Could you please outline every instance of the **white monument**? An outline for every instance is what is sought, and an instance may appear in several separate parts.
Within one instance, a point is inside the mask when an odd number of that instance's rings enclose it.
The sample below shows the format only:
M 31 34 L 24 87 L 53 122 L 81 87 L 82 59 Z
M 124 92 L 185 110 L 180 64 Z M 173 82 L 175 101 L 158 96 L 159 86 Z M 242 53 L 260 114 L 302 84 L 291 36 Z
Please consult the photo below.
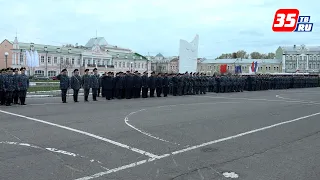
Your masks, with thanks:
M 180 39 L 179 58 L 179 73 L 185 73 L 187 70 L 190 74 L 190 72 L 196 72 L 197 68 L 198 49 L 199 40 L 199 36 L 197 34 L 194 39 L 190 43 L 185 40 Z

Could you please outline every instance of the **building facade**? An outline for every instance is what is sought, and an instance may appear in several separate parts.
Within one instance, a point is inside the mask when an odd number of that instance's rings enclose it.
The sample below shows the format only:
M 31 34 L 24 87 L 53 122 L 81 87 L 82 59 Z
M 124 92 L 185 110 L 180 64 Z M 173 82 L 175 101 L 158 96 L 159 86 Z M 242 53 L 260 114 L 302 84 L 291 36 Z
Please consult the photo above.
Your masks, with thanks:
M 109 45 L 104 38 L 100 37 L 98 38 L 91 38 L 85 46 L 54 46 L 41 44 L 25 43 L 18 42 L 17 38 L 12 42 L 6 40 L 1 44 L 0 53 L 5 43 L 12 43 L 12 47 L 10 50 L 11 59 L 7 61 L 11 61 L 10 67 L 16 68 L 27 67 L 28 71 L 30 75 L 38 75 L 51 77 L 59 74 L 62 69 L 66 68 L 70 76 L 75 68 L 79 69 L 81 74 L 87 69 L 94 70 L 92 69 L 97 68 L 100 74 L 110 71 L 112 72 L 127 71 L 137 71 L 141 72 L 147 71 L 151 72 L 151 65 L 146 57 L 132 51 L 132 50 L 115 46 Z M 39 67 L 34 67 L 28 63 L 25 54 L 26 50 L 31 51 L 37 51 L 39 56 Z
M 197 72 L 204 73 L 208 74 L 206 75 L 220 74 L 220 66 L 224 64 L 227 64 L 227 72 L 233 74 L 235 73 L 235 67 L 237 66 L 241 66 L 242 73 L 249 73 L 249 68 L 251 67 L 252 63 L 253 62 L 257 62 L 258 66 L 257 73 L 262 73 L 260 74 L 269 73 L 280 73 L 282 70 L 281 60 L 275 59 L 206 59 L 203 61 L 198 63 L 197 68 Z
M 316 46 L 294 45 L 292 46 L 280 46 L 276 51 L 276 58 L 281 60 L 282 66 L 282 72 L 291 73 L 299 72 L 302 73 L 320 73 L 320 46 Z
M 12 59 L 14 55 L 12 54 L 13 44 L 13 43 L 7 40 L 5 40 L 1 42 L 0 47 L 0 69 L 10 67 L 12 66 Z

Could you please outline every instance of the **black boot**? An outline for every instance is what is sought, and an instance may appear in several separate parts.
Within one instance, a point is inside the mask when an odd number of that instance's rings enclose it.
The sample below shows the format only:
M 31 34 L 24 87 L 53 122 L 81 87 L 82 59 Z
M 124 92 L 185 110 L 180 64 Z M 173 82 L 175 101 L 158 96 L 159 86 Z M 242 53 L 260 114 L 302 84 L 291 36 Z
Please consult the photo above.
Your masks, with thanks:
M 24 97 L 22 98 L 23 102 L 22 100 L 21 105 L 26 105 L 25 100 L 26 102 L 26 97 Z
M 88 102 L 88 96 L 84 96 L 86 97 L 84 98 L 85 102 Z
M 66 97 L 64 95 L 62 98 L 62 103 L 68 103 L 66 101 Z
M 97 101 L 97 96 L 93 95 L 93 101 Z
M 77 98 L 78 100 L 77 96 L 73 96 L 73 98 L 74 102 L 78 102 L 78 101 Z

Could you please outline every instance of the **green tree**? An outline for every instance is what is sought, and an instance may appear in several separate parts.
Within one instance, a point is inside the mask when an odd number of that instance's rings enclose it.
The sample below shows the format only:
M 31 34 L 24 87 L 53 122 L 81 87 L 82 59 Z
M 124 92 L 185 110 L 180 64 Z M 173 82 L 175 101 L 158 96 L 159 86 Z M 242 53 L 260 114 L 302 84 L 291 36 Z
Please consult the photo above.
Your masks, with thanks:
M 252 59 L 259 59 L 263 58 L 263 54 L 262 54 L 258 52 L 254 52 L 250 53 L 251 60 Z

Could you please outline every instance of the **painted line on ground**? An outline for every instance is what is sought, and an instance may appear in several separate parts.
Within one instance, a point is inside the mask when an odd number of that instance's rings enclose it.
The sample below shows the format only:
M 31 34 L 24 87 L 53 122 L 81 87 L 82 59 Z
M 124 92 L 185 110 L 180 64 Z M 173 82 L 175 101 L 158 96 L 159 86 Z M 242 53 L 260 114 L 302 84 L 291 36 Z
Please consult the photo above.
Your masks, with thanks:
M 225 103 L 229 104 L 242 103 L 240 102 L 207 102 L 205 103 L 197 103 L 181 104 L 177 104 L 161 106 L 157 106 L 143 109 L 138 110 L 130 113 L 126 116 L 124 120 L 126 125 L 142 134 L 143 134 L 151 138 L 168 143 L 174 144 L 176 145 L 180 145 L 180 144 L 175 142 L 169 141 L 151 134 L 151 133 L 145 131 L 136 127 L 133 125 L 129 123 L 129 117 L 133 115 L 141 112 L 150 110 L 151 109 L 159 108 L 172 107 L 178 106 L 195 105 L 212 104 L 221 104 Z M 186 147 L 190 146 L 188 145 L 184 146 Z
M 276 95 L 277 98 L 285 100 L 297 101 L 301 101 L 299 102 L 309 104 L 316 105 L 320 105 L 320 103 L 319 102 L 311 101 L 306 101 L 297 99 L 287 98 L 283 97 L 279 95 Z
M 37 122 L 49 125 L 56 127 L 74 132 L 91 137 L 102 141 L 107 142 L 114 145 L 127 149 L 140 154 L 145 155 L 152 158 L 158 157 L 158 156 L 140 149 L 132 147 L 128 145 L 123 144 L 119 142 L 114 141 L 100 136 L 87 132 L 76 129 L 61 125 L 53 123 L 38 119 L 22 115 L 6 111 L 0 110 L 0 112 L 6 114 L 22 118 Z
M 92 159 L 85 156 L 80 155 L 75 153 L 62 150 L 61 150 L 54 148 L 45 148 L 35 145 L 27 143 L 17 142 L 6 141 L 2 141 L 0 144 L 14 145 L 26 147 L 48 151 L 52 153 L 60 154 L 69 156 L 82 158 L 87 159 L 92 163 L 98 163 L 100 167 L 106 170 L 110 170 L 109 169 L 103 166 L 103 163 L 97 160 Z
M 267 126 L 249 131 L 241 133 L 231 136 L 215 140 L 201 144 L 193 146 L 166 154 L 153 158 L 151 158 L 133 163 L 105 171 L 97 173 L 93 175 L 88 176 L 76 179 L 77 180 L 88 180 L 98 178 L 103 176 L 109 174 L 138 166 L 146 163 L 165 158 L 171 156 L 180 154 L 200 148 L 206 146 L 223 142 L 237 138 L 255 133 L 263 131 L 280 126 L 298 121 L 312 117 L 319 115 L 320 115 L 320 112 L 304 116 L 298 118 Z

